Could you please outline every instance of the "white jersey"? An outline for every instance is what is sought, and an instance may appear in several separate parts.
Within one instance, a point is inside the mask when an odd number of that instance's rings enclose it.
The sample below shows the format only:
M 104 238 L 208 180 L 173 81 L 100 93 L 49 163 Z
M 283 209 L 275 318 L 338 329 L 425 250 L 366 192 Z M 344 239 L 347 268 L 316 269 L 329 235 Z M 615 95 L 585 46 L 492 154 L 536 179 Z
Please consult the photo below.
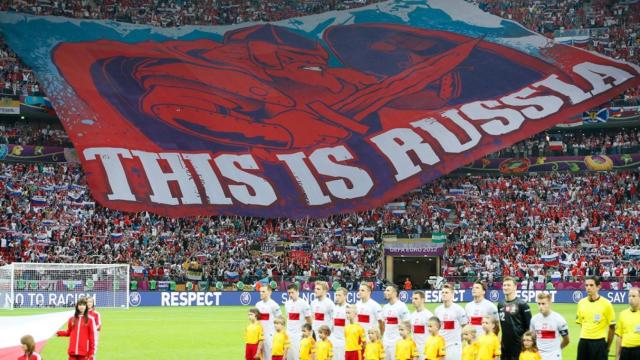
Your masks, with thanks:
M 423 311 L 410 313 L 409 318 L 412 326 L 413 338 L 416 343 L 418 351 L 420 355 L 420 359 L 424 359 L 424 348 L 426 341 L 429 336 L 428 327 L 428 321 L 433 315 L 429 310 L 425 309 Z
M 334 309 L 333 324 L 333 330 L 331 334 L 331 339 L 334 346 L 335 346 L 336 342 L 345 343 L 345 327 L 347 323 L 346 314 L 346 304 L 342 305 L 335 305 Z
M 297 339 L 299 341 L 301 337 L 302 331 L 302 327 L 306 322 L 306 317 L 311 317 L 311 312 L 309 304 L 305 301 L 299 298 L 295 301 L 290 299 L 285 302 L 285 310 L 287 315 L 286 330 L 288 334 L 290 339 L 293 341 Z
M 544 360 L 546 355 L 561 353 L 561 347 L 562 337 L 568 335 L 568 325 L 566 320 L 559 314 L 553 311 L 546 317 L 540 313 L 539 313 L 532 317 L 530 324 L 530 329 L 536 333 L 536 344 L 539 350 L 541 356 Z
M 329 297 L 325 296 L 324 300 L 314 299 L 311 304 L 312 320 L 312 328 L 317 335 L 319 327 L 323 325 L 327 325 L 331 330 L 333 332 L 334 303 Z
M 388 342 L 392 341 L 395 345 L 395 341 L 401 339 L 398 328 L 400 323 L 408 319 L 409 315 L 408 309 L 405 303 L 399 300 L 398 300 L 393 304 L 385 304 L 382 308 L 382 314 L 385 326 L 383 337 L 383 342 Z
M 477 336 L 479 336 L 484 333 L 482 327 L 482 318 L 486 316 L 491 316 L 498 319 L 498 312 L 497 307 L 493 303 L 486 299 L 483 299 L 478 303 L 474 301 L 468 303 L 465 307 L 465 311 L 469 321 L 469 324 L 475 327 Z
M 281 316 L 281 312 L 280 307 L 274 300 L 270 299 L 265 302 L 261 300 L 257 302 L 255 307 L 259 310 L 260 314 L 260 321 L 265 335 L 271 335 L 275 333 L 274 322 L 275 317 Z
M 333 324 L 333 330 L 331 334 L 330 340 L 333 346 L 333 353 L 334 355 L 333 360 L 345 360 L 345 327 L 347 323 L 346 314 L 346 304 L 343 305 L 335 305 L 334 309 Z
M 460 305 L 453 303 L 450 307 L 445 307 L 444 304 L 438 306 L 435 310 L 435 315 L 440 319 L 441 323 L 440 335 L 444 338 L 447 347 L 457 345 L 455 344 L 461 345 L 462 337 L 462 327 L 468 323 L 468 319 L 464 310 Z
M 382 308 L 379 303 L 372 299 L 370 299 L 366 302 L 359 301 L 356 303 L 357 315 L 357 319 L 358 323 L 362 326 L 367 334 L 370 329 L 374 328 L 379 330 L 379 321 L 383 319 L 382 314 Z

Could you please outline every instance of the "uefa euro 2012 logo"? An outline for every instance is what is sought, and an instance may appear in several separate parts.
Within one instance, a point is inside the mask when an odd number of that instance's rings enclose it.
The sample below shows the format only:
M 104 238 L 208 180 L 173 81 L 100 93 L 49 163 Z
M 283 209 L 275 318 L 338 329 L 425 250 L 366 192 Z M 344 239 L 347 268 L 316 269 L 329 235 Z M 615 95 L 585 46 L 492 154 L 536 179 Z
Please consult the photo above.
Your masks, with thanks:
M 242 292 L 240 296 L 240 303 L 243 305 L 249 305 L 251 302 L 252 298 L 250 293 L 248 292 Z
M 129 302 L 131 306 L 136 307 L 140 305 L 141 301 L 141 295 L 137 292 L 131 292 L 129 296 Z
M 572 295 L 572 300 L 575 302 L 573 303 L 578 303 L 583 297 L 583 293 L 581 291 L 577 290 L 575 291 L 574 291 Z

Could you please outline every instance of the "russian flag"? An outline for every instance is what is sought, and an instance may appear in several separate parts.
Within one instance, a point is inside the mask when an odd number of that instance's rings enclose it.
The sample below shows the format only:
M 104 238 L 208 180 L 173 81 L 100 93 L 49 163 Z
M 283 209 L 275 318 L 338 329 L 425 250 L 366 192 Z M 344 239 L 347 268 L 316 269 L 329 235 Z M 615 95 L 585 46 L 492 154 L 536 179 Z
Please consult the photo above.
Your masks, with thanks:
M 54 187 L 56 191 L 64 191 L 68 190 L 68 185 L 64 184 L 66 185 L 55 185 Z
M 33 196 L 31 199 L 31 205 L 34 207 L 42 207 L 46 205 L 47 203 L 47 198 L 43 196 Z
M 83 193 L 74 193 L 70 192 L 68 195 L 69 200 L 73 202 L 81 202 L 81 199 L 83 195 Z
M 10 183 L 6 185 L 6 188 L 7 192 L 10 196 L 17 197 L 22 196 L 22 190 L 16 187 L 14 187 L 12 183 Z
M 37 242 L 40 243 L 50 243 L 50 241 L 48 235 L 45 233 L 40 233 L 36 235 Z
M 46 192 L 53 192 L 55 189 L 53 185 L 49 185 L 47 186 L 41 186 L 40 189 Z
M 231 281 L 236 281 L 240 279 L 239 273 L 237 272 L 226 271 L 224 272 L 225 278 L 226 280 Z
M 123 238 L 124 234 L 122 232 L 119 232 L 115 233 L 111 233 L 111 239 L 114 241 L 121 241 Z
M 397 215 L 401 215 L 405 213 L 406 213 L 406 202 L 393 202 L 385 205 L 386 210 L 391 210 L 392 214 Z
M 36 315 L 16 316 L 0 316 L 0 348 L 0 359 L 16 359 L 23 354 L 20 342 L 21 337 L 28 334 L 34 337 L 36 344 L 36 350 L 40 351 L 50 337 L 51 338 L 60 327 L 67 322 L 69 318 L 73 315 L 73 311 L 66 311 L 53 313 Z
M 375 241 L 374 237 L 363 237 L 363 244 L 370 245 L 374 244 L 375 242 Z
M 559 260 L 558 253 L 552 253 L 554 254 L 549 254 L 541 255 L 541 259 L 545 266 L 558 266 L 559 264 Z
M 71 190 L 84 192 L 85 189 L 86 191 L 86 187 L 81 185 L 73 184 L 68 187 L 71 189 Z
M 452 210 L 447 208 L 436 206 L 435 205 L 434 210 L 437 212 L 442 212 L 447 214 L 451 212 Z
M 555 141 L 548 141 L 550 150 L 555 151 L 562 151 L 563 149 L 563 141 L 557 141 L 553 140 Z

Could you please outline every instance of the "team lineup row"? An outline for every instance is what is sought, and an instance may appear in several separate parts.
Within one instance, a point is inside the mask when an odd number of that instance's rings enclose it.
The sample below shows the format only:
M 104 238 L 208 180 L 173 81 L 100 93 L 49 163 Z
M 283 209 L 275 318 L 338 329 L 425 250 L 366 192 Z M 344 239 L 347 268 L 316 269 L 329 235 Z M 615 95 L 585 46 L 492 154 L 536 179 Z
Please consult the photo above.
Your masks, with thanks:
M 505 300 L 496 305 L 485 299 L 486 285 L 481 282 L 474 283 L 472 290 L 473 300 L 464 307 L 454 303 L 454 290 L 452 285 L 444 284 L 441 293 L 442 304 L 432 313 L 425 308 L 424 292 L 415 291 L 411 300 L 416 310 L 412 313 L 398 297 L 398 289 L 393 285 L 387 286 L 384 292 L 387 303 L 382 306 L 371 298 L 371 286 L 363 283 L 359 289 L 359 301 L 354 306 L 346 303 L 347 289 L 337 289 L 334 303 L 327 295 L 330 286 L 324 282 L 316 282 L 315 290 L 316 299 L 309 304 L 300 298 L 295 283 L 288 287 L 289 300 L 285 304 L 286 322 L 277 303 L 271 299 L 271 289 L 264 287 L 260 289 L 260 300 L 249 313 L 249 322 L 245 334 L 245 359 L 323 360 L 327 359 L 390 360 L 489 360 L 506 359 L 535 360 L 562 360 L 562 348 L 569 344 L 568 323 L 560 314 L 551 310 L 552 296 L 546 293 L 538 294 L 537 301 L 540 313 L 532 317 L 528 302 L 516 297 L 516 279 L 506 278 L 503 285 Z M 636 287 L 629 291 L 630 308 L 621 314 L 618 324 L 611 302 L 598 295 L 601 281 L 593 276 L 585 280 L 586 297 L 578 303 L 576 321 L 581 327 L 577 359 L 607 359 L 614 335 L 618 335 L 616 359 L 640 359 L 640 292 Z

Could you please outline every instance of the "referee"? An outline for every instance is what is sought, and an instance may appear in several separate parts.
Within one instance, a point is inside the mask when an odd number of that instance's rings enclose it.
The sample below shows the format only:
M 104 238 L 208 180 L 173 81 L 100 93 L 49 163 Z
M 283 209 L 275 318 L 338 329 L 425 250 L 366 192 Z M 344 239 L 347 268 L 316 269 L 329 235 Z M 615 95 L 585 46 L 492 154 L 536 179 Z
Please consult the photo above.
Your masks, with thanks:
M 579 301 L 577 309 L 576 321 L 581 327 L 581 331 L 577 355 L 577 360 L 606 360 L 613 339 L 615 324 L 615 313 L 611 302 L 598 294 L 601 287 L 599 278 L 594 276 L 588 276 L 585 280 L 585 285 L 587 297 Z
M 616 360 L 631 360 L 640 359 L 640 288 L 635 287 L 629 290 L 629 308 L 622 311 L 619 317 L 619 321 L 616 325 L 615 335 L 617 335 L 616 342 Z

